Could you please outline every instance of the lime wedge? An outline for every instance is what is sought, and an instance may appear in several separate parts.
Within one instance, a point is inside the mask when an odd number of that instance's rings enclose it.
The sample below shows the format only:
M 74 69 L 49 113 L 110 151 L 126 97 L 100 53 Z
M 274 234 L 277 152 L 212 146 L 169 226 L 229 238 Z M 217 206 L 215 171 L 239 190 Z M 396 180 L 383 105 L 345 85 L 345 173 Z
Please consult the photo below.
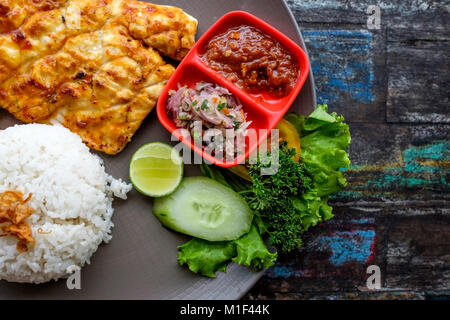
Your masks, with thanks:
M 161 197 L 173 193 L 179 185 L 183 177 L 183 162 L 181 157 L 172 146 L 158 142 L 153 142 L 144 145 L 138 149 L 131 159 L 129 173 L 131 181 L 136 190 L 145 195 L 152 197 Z

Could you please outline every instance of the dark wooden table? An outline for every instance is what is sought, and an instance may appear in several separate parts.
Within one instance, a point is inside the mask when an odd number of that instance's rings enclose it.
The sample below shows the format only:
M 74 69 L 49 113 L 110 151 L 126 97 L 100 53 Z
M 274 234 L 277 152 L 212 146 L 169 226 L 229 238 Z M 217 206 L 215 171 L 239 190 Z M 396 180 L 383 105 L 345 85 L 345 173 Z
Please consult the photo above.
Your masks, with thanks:
M 448 1 L 421 0 L 417 1 L 329 0 L 287 0 L 306 39 L 315 79 L 319 103 L 328 103 L 331 110 L 344 115 L 353 135 L 350 153 L 352 164 L 348 172 L 349 186 L 332 200 L 336 218 L 309 231 L 302 251 L 279 257 L 277 265 L 268 270 L 265 275 L 245 298 L 252 299 L 429 299 L 450 298 L 450 88 L 450 6 Z M 366 281 L 369 276 L 366 272 L 369 265 L 378 265 L 381 271 L 381 290 L 367 290 Z M 369 30 L 367 26 L 367 7 L 378 3 L 381 14 L 380 30 Z

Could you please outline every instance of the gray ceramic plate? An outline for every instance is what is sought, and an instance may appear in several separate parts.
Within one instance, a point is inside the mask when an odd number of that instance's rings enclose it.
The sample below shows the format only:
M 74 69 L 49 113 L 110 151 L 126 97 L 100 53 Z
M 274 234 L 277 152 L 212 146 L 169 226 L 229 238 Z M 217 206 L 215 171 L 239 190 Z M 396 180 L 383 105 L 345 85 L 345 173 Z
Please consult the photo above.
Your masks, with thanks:
M 0 299 L 237 299 L 243 296 L 257 281 L 262 275 L 235 264 L 230 265 L 226 274 L 220 273 L 216 279 L 207 279 L 193 274 L 177 265 L 177 246 L 188 240 L 188 238 L 167 230 L 161 226 L 151 213 L 152 207 L 152 200 L 132 191 L 127 201 L 115 201 L 115 206 L 113 238 L 109 244 L 101 246 L 92 259 L 91 264 L 82 269 L 81 276 L 82 290 L 67 290 L 65 281 L 52 282 L 41 285 L 29 285 L 0 282 Z M 199 20 L 199 29 L 198 36 L 202 35 L 215 21 L 229 11 L 242 10 L 252 13 L 274 26 L 305 48 L 303 40 L 292 15 L 283 0 L 169 0 L 160 2 L 181 7 Z M 105 162 L 107 171 L 116 177 L 128 180 L 128 164 L 132 154 L 143 144 L 152 141 L 170 141 L 170 135 L 160 124 L 154 110 L 149 116 L 126 149 L 120 155 L 112 157 L 101 155 Z M 311 113 L 316 103 L 313 79 L 310 75 L 292 109 L 305 114 Z M 0 129 L 4 129 L 18 122 L 5 111 L 0 111 Z M 186 175 L 200 175 L 199 169 L 193 166 L 186 166 Z

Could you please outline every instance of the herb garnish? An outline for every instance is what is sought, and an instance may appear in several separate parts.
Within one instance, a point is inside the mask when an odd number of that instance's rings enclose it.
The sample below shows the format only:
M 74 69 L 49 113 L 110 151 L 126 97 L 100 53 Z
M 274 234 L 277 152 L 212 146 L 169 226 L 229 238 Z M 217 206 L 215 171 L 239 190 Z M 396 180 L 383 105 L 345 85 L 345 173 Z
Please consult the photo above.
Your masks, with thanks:
M 295 208 L 295 199 L 312 188 L 312 179 L 304 163 L 300 163 L 295 161 L 296 150 L 287 148 L 286 142 L 280 146 L 279 155 L 279 165 L 278 172 L 274 175 L 261 175 L 261 169 L 265 167 L 270 167 L 270 164 L 264 164 L 260 161 L 256 164 L 250 166 L 249 173 L 253 183 L 251 190 L 243 193 L 244 198 L 246 199 L 251 209 L 257 211 L 265 224 L 269 235 L 271 244 L 277 247 L 283 252 L 288 252 L 301 247 L 302 242 L 301 237 L 303 230 L 300 213 Z
M 228 108 L 228 104 L 226 103 L 220 103 L 217 108 L 218 111 L 220 111 L 226 108 Z
M 207 110 L 209 109 L 208 104 L 208 100 L 205 99 L 202 104 L 200 108 L 202 109 L 200 110 Z

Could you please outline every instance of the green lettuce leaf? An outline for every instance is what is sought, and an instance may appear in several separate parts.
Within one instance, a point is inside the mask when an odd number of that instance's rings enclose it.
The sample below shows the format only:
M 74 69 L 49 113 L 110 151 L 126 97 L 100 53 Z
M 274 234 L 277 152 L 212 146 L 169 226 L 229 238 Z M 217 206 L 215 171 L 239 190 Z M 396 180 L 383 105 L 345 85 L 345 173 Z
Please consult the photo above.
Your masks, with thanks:
M 328 205 L 329 195 L 338 192 L 347 185 L 346 179 L 340 170 L 342 168 L 348 168 L 350 164 L 350 160 L 346 151 L 350 145 L 351 139 L 349 128 L 347 124 L 343 123 L 344 118 L 334 113 L 329 114 L 327 105 L 318 105 L 315 111 L 308 117 L 292 113 L 285 117 L 294 125 L 301 136 L 301 160 L 305 165 L 312 178 L 314 187 L 301 194 L 298 198 L 294 199 L 293 203 L 301 218 L 301 223 L 304 231 L 320 222 L 333 218 L 332 207 Z
M 193 237 L 193 239 L 177 248 L 179 249 L 178 256 L 178 262 L 182 267 L 185 263 L 191 271 L 209 277 L 215 277 L 215 273 L 218 271 L 225 272 L 230 260 L 236 256 L 236 246 L 231 242 L 211 242 Z
M 178 261 L 181 266 L 186 264 L 191 271 L 205 276 L 214 278 L 217 271 L 226 272 L 227 265 L 232 261 L 251 268 L 256 271 L 268 268 L 273 265 L 277 257 L 277 253 L 270 252 L 262 239 L 257 226 L 253 225 L 249 232 L 238 239 L 233 241 L 219 242 L 211 242 L 195 238 L 184 244 L 178 247 Z
M 347 124 L 343 123 L 343 117 L 333 113 L 329 114 L 327 105 L 319 105 L 313 113 L 303 121 L 292 121 L 295 117 L 294 113 L 290 115 L 291 122 L 301 133 L 301 157 L 312 176 L 319 197 L 323 197 L 338 192 L 348 184 L 340 169 L 349 167 L 350 161 L 346 149 L 350 146 L 351 138 L 349 128 Z M 304 118 L 298 114 L 297 118 Z
M 252 225 L 249 233 L 232 242 L 236 245 L 236 251 L 237 255 L 231 260 L 237 263 L 251 268 L 256 271 L 269 268 L 269 267 L 273 266 L 277 257 L 277 253 L 270 253 L 255 225 Z
M 328 205 L 329 197 L 319 197 L 316 190 L 313 189 L 301 195 L 301 197 L 293 199 L 293 204 L 300 216 L 303 232 L 307 231 L 311 226 L 314 226 L 323 221 L 329 220 L 335 216 L 332 213 L 332 207 Z
M 306 117 L 296 113 L 289 113 L 284 116 L 285 120 L 289 121 L 290 123 L 294 125 L 294 126 L 297 130 L 300 136 L 302 135 L 302 132 L 305 120 L 306 120 Z

